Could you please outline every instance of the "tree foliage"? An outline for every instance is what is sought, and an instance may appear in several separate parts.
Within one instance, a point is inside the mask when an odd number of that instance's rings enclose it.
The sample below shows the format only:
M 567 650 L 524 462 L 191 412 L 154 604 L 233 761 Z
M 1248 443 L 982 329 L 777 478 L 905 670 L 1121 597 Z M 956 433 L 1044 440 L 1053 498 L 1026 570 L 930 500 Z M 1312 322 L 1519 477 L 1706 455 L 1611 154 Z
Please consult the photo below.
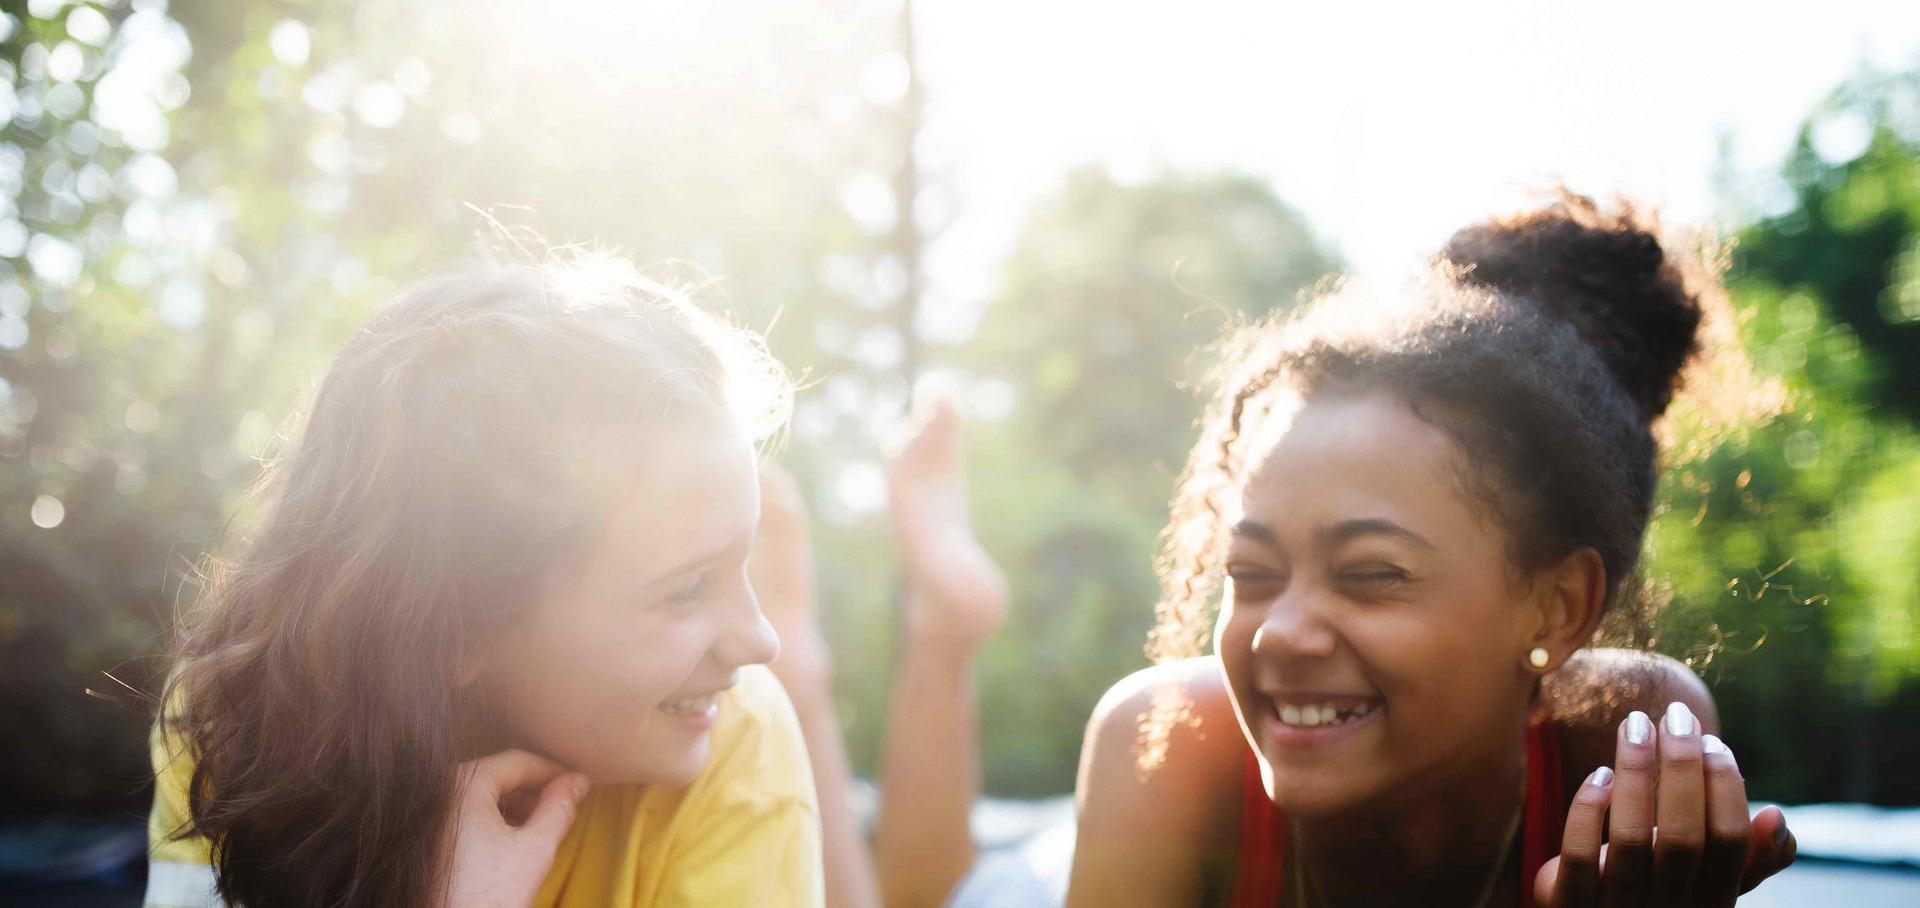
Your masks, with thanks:
M 1810 119 L 1783 174 L 1794 204 L 1739 233 L 1732 284 L 1747 346 L 1759 370 L 1784 382 L 1794 401 L 1790 412 L 1740 434 L 1733 443 L 1669 470 L 1651 544 L 1652 570 L 1667 580 L 1677 598 L 1663 630 L 1662 646 L 1697 663 L 1714 683 L 1729 741 L 1760 796 L 1792 801 L 1852 800 L 1894 804 L 1920 803 L 1920 788 L 1901 765 L 1920 745 L 1911 717 L 1920 705 L 1920 547 L 1920 444 L 1911 421 L 1920 406 L 1920 332 L 1920 75 L 1866 73 L 1836 90 L 1828 104 Z M 1838 129 L 1858 134 L 1857 148 L 1823 158 L 1816 135 Z
M 598 239 L 759 327 L 807 385 L 783 456 L 815 502 L 824 618 L 839 659 L 839 692 L 855 755 L 870 768 L 887 704 L 898 580 L 876 495 L 878 440 L 906 403 L 898 315 L 904 266 L 885 244 L 899 138 L 882 129 L 897 98 L 872 86 L 889 68 L 895 9 L 884 2 L 772 8 L 744 0 L 678 5 L 675 16 L 637 26 L 622 4 L 201 0 L 6 0 L 0 55 L 0 598 L 0 805 L 139 808 L 146 706 L 103 673 L 148 688 L 196 558 L 246 519 L 244 490 L 343 335 L 397 287 L 486 246 L 535 257 L 545 245 Z M 1671 470 L 1648 566 L 1676 595 L 1659 644 L 1694 660 L 1716 685 L 1731 741 L 1760 797 L 1920 803 L 1920 784 L 1893 761 L 1920 748 L 1907 717 L 1920 708 L 1916 410 L 1920 407 L 1920 104 L 1912 75 L 1862 77 L 1815 114 L 1785 174 L 1791 203 L 1740 234 L 1734 291 L 1755 363 L 1796 395 L 1793 410 Z M 1008 624 L 981 657 L 988 788 L 1013 795 L 1066 791 L 1089 709 L 1108 684 L 1139 664 L 1155 592 L 1149 554 L 1193 430 L 1195 351 L 1230 322 L 1284 306 L 1339 265 L 1296 214 L 1253 178 L 1170 174 L 1130 186 L 1082 169 L 1034 208 L 971 340 L 928 345 L 935 375 L 977 418 L 969 437 L 975 513 L 986 545 L 1008 568 L 1017 600 Z M 1849 128 L 1868 137 L 1844 155 L 1830 153 Z

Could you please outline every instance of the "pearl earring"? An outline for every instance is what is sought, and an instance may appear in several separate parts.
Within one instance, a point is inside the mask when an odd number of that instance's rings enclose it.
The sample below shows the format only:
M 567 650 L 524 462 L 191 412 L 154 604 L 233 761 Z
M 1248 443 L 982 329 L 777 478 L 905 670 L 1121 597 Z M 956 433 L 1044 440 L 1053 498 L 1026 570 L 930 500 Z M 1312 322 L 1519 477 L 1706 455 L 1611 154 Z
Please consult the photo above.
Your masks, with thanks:
M 1551 657 L 1549 651 L 1542 647 L 1534 647 L 1529 651 L 1527 658 L 1528 664 L 1536 670 L 1545 669 L 1549 664 Z

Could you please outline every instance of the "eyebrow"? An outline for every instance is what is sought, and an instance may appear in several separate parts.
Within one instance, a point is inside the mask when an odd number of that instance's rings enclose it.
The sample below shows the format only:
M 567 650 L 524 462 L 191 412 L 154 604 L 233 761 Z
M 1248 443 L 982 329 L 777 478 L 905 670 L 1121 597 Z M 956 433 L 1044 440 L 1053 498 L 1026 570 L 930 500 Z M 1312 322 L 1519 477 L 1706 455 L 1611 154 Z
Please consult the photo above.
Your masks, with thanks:
M 1435 547 L 1428 539 L 1411 529 L 1389 520 L 1378 518 L 1357 518 L 1343 521 L 1321 529 L 1316 535 L 1323 546 L 1333 548 L 1359 537 L 1369 535 L 1386 535 L 1401 538 L 1429 551 Z M 1232 536 L 1245 538 L 1270 546 L 1278 546 L 1277 536 L 1269 526 L 1250 519 L 1244 519 L 1233 525 Z
M 690 558 L 667 570 L 657 573 L 647 582 L 649 585 L 663 583 L 676 579 L 697 569 L 705 567 L 723 557 L 733 546 L 725 545 Z
M 1250 519 L 1243 519 L 1235 524 L 1231 530 L 1231 536 L 1245 538 L 1270 546 L 1277 546 L 1278 542 L 1276 534 L 1266 525 Z

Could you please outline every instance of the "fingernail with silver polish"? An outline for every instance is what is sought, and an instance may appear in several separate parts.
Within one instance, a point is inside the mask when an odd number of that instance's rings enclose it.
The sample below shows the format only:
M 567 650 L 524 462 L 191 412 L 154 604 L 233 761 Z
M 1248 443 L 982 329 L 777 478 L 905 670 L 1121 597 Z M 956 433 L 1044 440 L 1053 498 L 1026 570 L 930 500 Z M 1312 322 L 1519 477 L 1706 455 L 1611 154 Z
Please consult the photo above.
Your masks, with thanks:
M 1737 761 L 1729 748 L 1717 736 L 1705 733 L 1702 737 L 1703 750 L 1706 755 L 1721 755 L 1738 771 Z
M 1590 776 L 1586 783 L 1594 787 L 1603 788 L 1612 784 L 1614 774 L 1610 767 L 1600 765 Z
M 1667 709 L 1664 720 L 1667 733 L 1674 736 L 1690 736 L 1696 732 L 1696 725 L 1694 716 L 1684 703 L 1674 700 Z
M 1651 740 L 1652 726 L 1650 719 L 1644 712 L 1636 710 L 1631 712 L 1626 721 L 1626 732 L 1629 742 L 1636 745 L 1645 745 Z
M 1783 816 L 1782 822 L 1777 826 L 1773 837 L 1776 847 L 1785 847 L 1789 838 L 1789 832 Z

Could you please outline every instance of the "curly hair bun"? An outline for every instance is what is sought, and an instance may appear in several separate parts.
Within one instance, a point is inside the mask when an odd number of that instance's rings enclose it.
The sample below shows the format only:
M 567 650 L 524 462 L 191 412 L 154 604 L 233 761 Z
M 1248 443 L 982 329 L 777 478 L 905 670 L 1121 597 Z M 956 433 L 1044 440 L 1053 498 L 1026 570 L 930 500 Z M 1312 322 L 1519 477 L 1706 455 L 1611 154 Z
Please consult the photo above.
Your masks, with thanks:
M 1452 236 L 1438 257 L 1458 268 L 1460 283 L 1484 288 L 1572 323 L 1585 341 L 1595 348 L 1618 383 L 1636 401 L 1649 424 L 1664 412 L 1674 396 L 1681 370 L 1698 350 L 1703 305 L 1688 266 L 1663 248 L 1657 216 L 1650 210 L 1623 199 L 1605 210 L 1592 199 L 1561 189 L 1548 204 L 1464 228 Z

